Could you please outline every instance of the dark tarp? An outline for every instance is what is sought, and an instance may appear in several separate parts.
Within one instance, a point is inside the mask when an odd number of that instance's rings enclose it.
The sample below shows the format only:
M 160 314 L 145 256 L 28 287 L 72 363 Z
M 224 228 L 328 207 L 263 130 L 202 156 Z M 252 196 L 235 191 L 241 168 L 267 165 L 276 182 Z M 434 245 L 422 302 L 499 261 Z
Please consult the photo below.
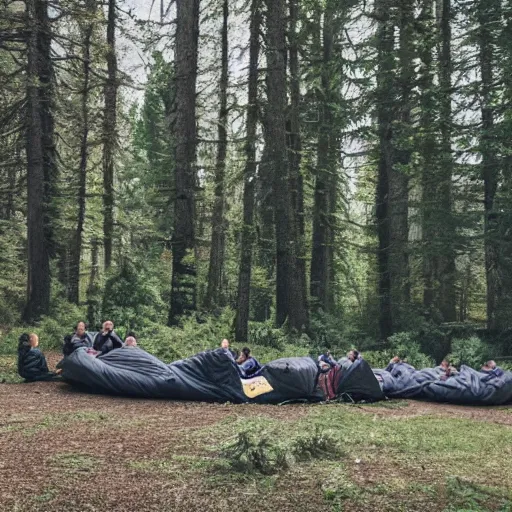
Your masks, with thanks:
M 459 374 L 443 379 L 443 374 L 434 368 L 418 370 L 407 364 L 400 363 L 395 365 L 390 372 L 382 370 L 375 370 L 375 374 L 380 381 L 384 393 L 391 398 L 410 398 L 425 399 L 431 401 L 464 404 L 499 405 L 512 402 L 512 372 L 494 373 L 488 373 L 477 371 L 466 366 L 462 366 Z
M 380 386 L 378 381 L 368 363 L 363 359 L 357 359 L 348 369 L 343 371 L 337 386 L 336 392 L 339 397 L 348 397 L 355 402 L 362 401 L 378 401 L 384 399 L 385 396 Z
M 261 395 L 253 400 L 260 403 L 279 403 L 291 400 L 304 400 L 319 401 L 323 399 L 323 393 L 317 387 L 317 379 L 319 371 L 317 364 L 314 360 L 308 357 L 296 357 L 292 358 L 284 358 L 272 361 L 263 367 L 256 375 L 265 377 L 274 390 L 267 394 Z
M 288 400 L 304 399 L 319 400 L 321 396 L 316 390 L 316 381 L 318 370 L 315 362 L 309 358 L 297 358 L 281 359 L 264 366 L 258 375 L 267 379 L 273 390 L 252 398 L 246 395 L 235 362 L 221 349 L 204 352 L 190 358 L 166 365 L 155 357 L 136 347 L 126 347 L 95 358 L 87 353 L 86 349 L 78 349 L 58 364 L 66 381 L 92 392 L 141 397 L 151 397 L 202 401 L 233 402 L 279 403 Z

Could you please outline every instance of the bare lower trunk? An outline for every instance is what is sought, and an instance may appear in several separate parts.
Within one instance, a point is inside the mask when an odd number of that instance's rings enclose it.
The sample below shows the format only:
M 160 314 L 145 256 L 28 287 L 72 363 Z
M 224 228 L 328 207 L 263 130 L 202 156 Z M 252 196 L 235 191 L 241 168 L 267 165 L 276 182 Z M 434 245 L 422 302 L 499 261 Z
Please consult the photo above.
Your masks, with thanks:
M 103 199 L 104 221 L 103 229 L 105 268 L 110 268 L 112 261 L 112 253 L 114 222 L 114 159 L 117 137 L 116 133 L 117 125 L 117 64 L 115 34 L 116 28 L 116 0 L 108 0 L 107 45 L 107 78 L 104 89 L 105 103 L 103 145 Z
M 256 136 L 258 116 L 258 64 L 260 47 L 259 34 L 261 23 L 260 0 L 252 0 L 251 11 L 250 36 L 250 52 L 248 94 L 247 129 L 245 151 L 246 161 L 244 176 L 243 223 L 241 246 L 241 255 L 238 288 L 237 313 L 235 324 L 235 340 L 242 342 L 248 342 L 248 323 L 249 319 L 252 257 L 254 238 L 254 201 L 256 170 Z
M 215 196 L 213 210 L 211 244 L 207 291 L 204 305 L 208 308 L 225 305 L 222 293 L 222 287 L 225 251 L 225 234 L 226 224 L 224 216 L 224 207 L 225 203 L 224 192 L 224 187 L 227 146 L 227 132 L 228 110 L 227 106 L 228 72 L 228 0 L 224 0 L 223 6 L 222 47 L 221 61 L 222 65 L 220 81 L 220 106 L 218 124 L 218 145 L 215 175 Z
M 53 134 L 53 120 L 51 110 L 51 95 L 53 90 L 50 85 L 47 91 L 42 91 L 42 83 L 51 84 L 51 76 L 47 73 L 51 71 L 50 48 L 50 29 L 46 2 L 38 0 L 26 0 L 26 10 L 29 32 L 27 43 L 27 105 L 26 109 L 27 197 L 28 210 L 27 214 L 28 262 L 27 302 L 24 314 L 24 321 L 32 322 L 49 312 L 50 300 L 50 236 L 51 232 L 49 208 L 51 185 L 48 180 L 52 178 L 51 170 L 54 143 L 50 138 Z M 50 133 L 44 134 L 44 129 L 50 129 Z
M 289 28 L 288 32 L 289 44 L 290 95 L 290 104 L 288 146 L 288 155 L 292 206 L 296 224 L 296 268 L 298 285 L 300 289 L 301 299 L 307 315 L 307 304 L 308 300 L 307 293 L 306 272 L 305 231 L 303 179 L 300 166 L 302 149 L 300 129 L 300 103 L 301 99 L 300 84 L 299 51 L 297 27 L 299 6 L 297 0 L 289 0 Z M 304 325 L 307 326 L 307 319 Z
M 196 148 L 196 90 L 199 25 L 199 0 L 190 0 L 177 3 L 177 22 L 175 56 L 176 81 L 174 133 L 175 149 L 175 196 L 174 229 L 172 241 L 173 259 L 171 300 L 169 318 L 169 324 L 177 324 L 180 316 L 186 312 L 196 309 L 196 286 L 195 229 Z
M 286 17 L 284 0 L 267 0 L 267 81 L 269 148 L 269 154 L 273 171 L 276 232 L 276 260 L 277 264 L 276 283 L 276 320 L 278 325 L 283 325 L 288 318 L 290 327 L 301 330 L 307 323 L 307 312 L 302 292 L 300 275 L 297 266 L 297 231 L 291 193 L 286 143 L 286 65 L 285 61 L 286 53 Z
M 493 67 L 495 62 L 494 49 L 495 43 L 493 22 L 497 22 L 497 13 L 499 13 L 499 1 L 480 0 L 477 7 L 478 21 L 480 25 L 478 34 L 481 81 L 481 102 L 482 134 L 480 142 L 480 150 L 482 157 L 482 174 L 484 182 L 484 206 L 485 264 L 487 287 L 487 321 L 489 329 L 494 330 L 499 327 L 498 312 L 502 290 L 499 251 L 499 218 L 495 208 L 495 199 L 498 185 L 499 169 L 499 163 L 494 145 L 495 127 L 493 101 Z
M 439 285 L 438 306 L 444 321 L 451 322 L 456 321 L 455 260 L 454 240 L 455 234 L 455 226 L 453 216 L 452 180 L 453 168 L 452 139 L 452 89 L 451 26 L 451 0 L 437 0 L 438 29 L 440 37 L 439 54 L 438 58 L 439 66 L 441 146 L 439 191 L 440 213 L 443 217 L 438 220 L 439 231 L 438 239 L 442 248 L 437 264 L 436 275 Z
M 86 207 L 86 188 L 88 153 L 89 117 L 88 106 L 89 97 L 90 59 L 90 50 L 93 27 L 91 22 L 84 28 L 83 43 L 82 67 L 83 73 L 83 88 L 81 94 L 81 119 L 82 129 L 80 147 L 79 181 L 78 194 L 78 216 L 74 242 L 71 248 L 69 289 L 68 300 L 76 304 L 79 304 L 79 291 L 81 263 L 81 258 Z M 94 14 L 96 7 L 95 0 L 88 0 L 88 14 Z
M 381 338 L 385 339 L 393 333 L 394 326 L 393 322 L 391 297 L 390 258 L 390 248 L 391 240 L 389 210 L 390 193 L 389 178 L 392 172 L 394 157 L 392 140 L 393 136 L 393 119 L 394 113 L 389 101 L 394 85 L 394 57 L 393 52 L 394 28 L 390 18 L 390 0 L 378 0 L 376 4 L 376 11 L 379 21 L 379 27 L 377 32 L 379 63 L 377 74 L 377 111 L 379 144 L 378 177 L 376 196 L 376 215 L 378 239 L 378 260 L 379 281 L 378 285 L 379 301 L 379 329 Z
M 330 67 L 332 66 L 333 25 L 333 14 L 331 10 L 326 10 L 324 15 L 323 32 L 323 58 L 321 78 L 322 87 L 319 94 L 320 112 L 320 123 L 317 146 L 317 170 L 315 180 L 311 272 L 310 289 L 313 305 L 325 311 L 331 311 L 333 304 L 333 271 L 334 237 L 332 212 L 334 212 L 336 191 L 336 162 L 334 158 L 337 140 L 335 133 L 333 110 L 333 102 Z

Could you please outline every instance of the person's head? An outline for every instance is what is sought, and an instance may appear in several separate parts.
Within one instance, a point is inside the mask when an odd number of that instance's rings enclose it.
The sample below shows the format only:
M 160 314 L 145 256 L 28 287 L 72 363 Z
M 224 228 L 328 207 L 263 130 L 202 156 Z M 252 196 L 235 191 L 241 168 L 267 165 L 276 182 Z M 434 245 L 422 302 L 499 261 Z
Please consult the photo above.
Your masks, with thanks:
M 111 331 L 114 329 L 114 325 L 112 321 L 110 320 L 108 320 L 103 323 L 103 331 L 106 332 Z
M 494 360 L 490 360 L 486 362 L 486 365 L 489 369 L 494 370 L 496 367 L 497 366 L 495 361 Z
M 347 353 L 347 357 L 350 361 L 355 362 L 359 357 L 359 353 L 357 350 L 353 349 Z
M 249 348 L 247 347 L 243 347 L 241 355 L 246 358 L 244 359 L 249 359 L 251 357 L 250 354 L 251 352 Z
M 30 349 L 30 337 L 28 333 L 24 333 L 19 337 L 18 350 L 20 350 L 25 351 Z
M 441 362 L 440 366 L 444 369 L 448 369 L 450 366 L 449 360 L 445 359 Z
M 39 338 L 37 334 L 33 333 L 31 333 L 29 337 L 29 341 L 31 348 L 36 348 L 39 344 Z
M 82 336 L 85 334 L 86 330 L 86 326 L 85 322 L 81 321 L 79 321 L 76 326 L 76 331 L 75 331 L 78 336 Z
M 131 347 L 135 347 L 137 346 L 137 342 L 134 336 L 128 336 L 125 341 L 125 345 Z
M 228 340 L 227 339 L 223 339 L 221 343 L 221 348 L 225 350 L 228 350 L 230 345 Z
M 66 344 L 71 342 L 72 341 L 72 337 L 71 335 L 68 335 L 64 336 L 64 343 Z

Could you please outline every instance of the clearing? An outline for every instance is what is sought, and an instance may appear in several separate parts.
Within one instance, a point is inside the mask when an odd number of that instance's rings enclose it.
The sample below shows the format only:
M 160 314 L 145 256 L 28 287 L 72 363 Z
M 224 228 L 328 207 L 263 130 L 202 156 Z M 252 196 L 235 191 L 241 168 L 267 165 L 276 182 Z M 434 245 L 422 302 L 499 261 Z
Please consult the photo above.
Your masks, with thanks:
M 409 401 L 394 401 L 370 405 L 293 405 L 279 406 L 212 404 L 130 399 L 82 394 L 63 383 L 36 383 L 32 384 L 0 384 L 0 510 L 5 511 L 254 511 L 423 511 L 490 510 L 512 511 L 512 408 L 461 407 Z M 244 439 L 250 441 L 239 462 L 225 446 Z M 278 457 L 287 453 L 287 463 Z

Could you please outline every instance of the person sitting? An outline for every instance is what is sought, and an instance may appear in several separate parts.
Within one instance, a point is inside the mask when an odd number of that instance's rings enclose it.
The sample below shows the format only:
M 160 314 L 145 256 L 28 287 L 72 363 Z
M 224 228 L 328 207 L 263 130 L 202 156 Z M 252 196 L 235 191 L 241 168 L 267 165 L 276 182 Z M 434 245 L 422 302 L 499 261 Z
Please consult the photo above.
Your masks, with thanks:
M 247 377 L 251 376 L 261 369 L 261 364 L 250 354 L 251 350 L 247 347 L 243 347 L 240 357 L 236 361 L 243 373 Z
M 19 337 L 18 352 L 18 373 L 26 382 L 30 382 L 50 380 L 56 378 L 56 373 L 49 371 L 46 359 L 44 355 L 38 347 L 39 343 L 39 337 L 34 333 L 30 334 L 24 333 Z
M 102 332 L 98 333 L 95 338 L 93 346 L 94 350 L 101 353 L 101 354 L 105 354 L 112 350 L 123 347 L 123 342 L 114 330 L 114 325 L 112 321 L 108 320 L 103 323 Z
M 86 325 L 84 321 L 79 321 L 76 326 L 75 333 L 71 336 L 66 336 L 64 339 L 63 352 L 64 356 L 68 356 L 72 353 L 78 348 L 83 347 L 87 348 L 91 348 L 93 344 L 91 337 L 86 331 Z
M 320 371 L 324 373 L 329 371 L 332 368 L 336 367 L 337 363 L 336 362 L 329 351 L 328 350 L 319 356 L 317 361 L 320 369 Z
M 221 343 L 221 348 L 231 359 L 235 360 L 235 356 L 234 352 L 230 349 L 230 345 L 229 340 L 225 339 L 223 339 Z
M 346 357 L 340 359 L 339 364 L 344 371 L 349 369 L 357 359 L 361 359 L 362 357 L 360 353 L 357 350 L 353 349 L 348 352 Z
M 135 337 L 133 336 L 129 336 L 125 339 L 124 346 L 127 347 L 137 347 L 137 341 Z

